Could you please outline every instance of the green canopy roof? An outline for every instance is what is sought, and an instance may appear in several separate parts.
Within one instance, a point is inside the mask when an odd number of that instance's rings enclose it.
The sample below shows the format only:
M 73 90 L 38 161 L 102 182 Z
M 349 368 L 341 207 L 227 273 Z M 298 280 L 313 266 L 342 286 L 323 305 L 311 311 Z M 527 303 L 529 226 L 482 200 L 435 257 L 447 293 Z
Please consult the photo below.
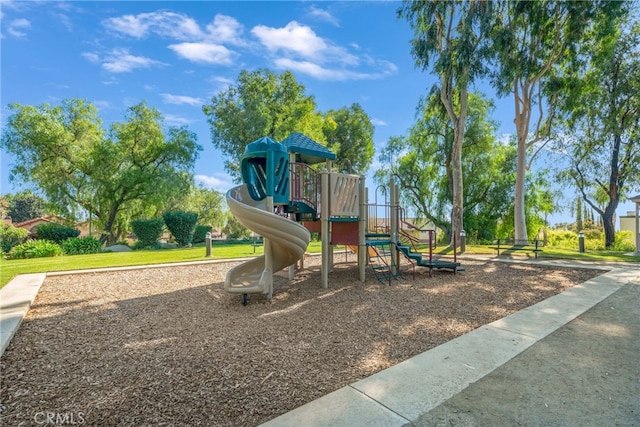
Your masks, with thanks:
M 305 135 L 301 133 L 293 133 L 281 142 L 287 148 L 288 152 L 296 154 L 296 161 L 308 164 L 315 164 L 320 163 L 328 159 L 331 160 L 335 160 L 336 156 L 333 152 Z

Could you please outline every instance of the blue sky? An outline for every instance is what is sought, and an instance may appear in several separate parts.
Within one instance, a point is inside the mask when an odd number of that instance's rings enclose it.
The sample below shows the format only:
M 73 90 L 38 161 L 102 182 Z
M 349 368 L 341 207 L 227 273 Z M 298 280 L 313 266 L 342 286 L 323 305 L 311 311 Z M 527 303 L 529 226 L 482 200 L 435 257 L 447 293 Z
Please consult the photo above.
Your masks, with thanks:
M 166 1 L 107 2 L 77 1 L 58 2 L 1 0 L 1 73 L 0 112 L 5 125 L 9 103 L 36 105 L 44 103 L 57 104 L 64 98 L 81 98 L 96 104 L 105 125 L 122 120 L 126 108 L 143 100 L 162 112 L 168 125 L 186 125 L 197 134 L 199 143 L 204 149 L 195 167 L 196 180 L 221 191 L 228 189 L 232 183 L 223 168 L 221 153 L 213 148 L 202 107 L 214 95 L 234 83 L 240 71 L 267 68 L 280 73 L 288 68 L 315 98 L 319 111 L 337 109 L 358 102 L 375 124 L 374 144 L 381 148 L 390 136 L 404 134 L 414 121 L 415 109 L 420 98 L 434 83 L 434 76 L 415 68 L 409 44 L 413 34 L 406 21 L 396 19 L 397 2 L 366 2 L 362 1 L 324 2 Z M 496 99 L 494 118 L 500 122 L 500 134 L 514 133 L 512 100 Z M 19 191 L 20 187 L 8 183 L 9 156 L 2 152 L 0 185 L 2 193 Z M 570 219 L 560 214 L 550 218 L 552 223 Z M 493 98 L 494 92 L 487 86 L 478 88 Z M 623 214 L 633 206 L 625 203 L 618 211 Z

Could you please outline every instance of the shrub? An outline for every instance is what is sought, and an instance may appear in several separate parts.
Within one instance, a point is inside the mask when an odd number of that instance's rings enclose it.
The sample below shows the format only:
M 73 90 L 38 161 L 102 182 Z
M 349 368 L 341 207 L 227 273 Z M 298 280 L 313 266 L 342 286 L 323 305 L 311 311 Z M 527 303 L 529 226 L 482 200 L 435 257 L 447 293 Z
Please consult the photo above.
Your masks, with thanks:
M 554 247 L 572 249 L 578 247 L 578 234 L 571 231 L 559 230 L 547 230 L 547 246 Z
M 67 239 L 72 238 L 79 237 L 80 231 L 74 228 L 55 223 L 44 223 L 39 225 L 35 227 L 35 232 L 38 238 L 42 240 L 48 240 L 56 243 L 60 243 Z
M 62 250 L 60 246 L 54 242 L 46 240 L 31 240 L 18 245 L 12 248 L 7 257 L 9 259 L 25 259 L 30 258 L 53 257 L 62 255 Z
M 615 241 L 614 245 L 612 249 L 613 251 L 630 252 L 634 252 L 635 250 L 634 233 L 631 231 L 618 231 L 615 236 Z
M 163 214 L 164 220 L 167 227 L 179 245 L 184 246 L 188 245 L 192 242 L 195 230 L 195 226 L 197 221 L 198 215 L 193 212 L 172 211 L 168 211 Z
M 205 242 L 206 238 L 206 233 L 210 232 L 212 231 L 212 227 L 207 225 L 196 225 L 193 237 L 193 243 L 200 243 Z
M 72 238 L 68 239 L 61 243 L 61 247 L 64 254 L 67 255 L 93 254 L 101 252 L 101 243 L 96 239 L 92 237 L 85 237 L 81 238 Z
M 29 233 L 26 229 L 13 227 L 13 225 L 3 224 L 0 230 L 0 245 L 3 252 L 8 252 L 15 246 L 24 242 L 28 238 Z
M 156 246 L 158 240 L 162 234 L 164 223 L 163 219 L 158 218 L 154 219 L 140 219 L 132 221 L 131 222 L 132 229 L 138 240 L 135 246 L 136 248 L 145 247 Z

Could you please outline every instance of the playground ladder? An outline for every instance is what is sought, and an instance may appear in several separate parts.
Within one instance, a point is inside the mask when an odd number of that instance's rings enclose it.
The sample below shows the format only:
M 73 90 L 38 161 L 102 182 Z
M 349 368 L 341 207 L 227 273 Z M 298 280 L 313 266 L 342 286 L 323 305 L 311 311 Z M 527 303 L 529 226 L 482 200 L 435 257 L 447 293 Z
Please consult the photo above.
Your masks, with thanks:
M 391 255 L 392 247 L 392 243 L 388 234 L 367 234 L 367 238 L 366 242 L 368 258 L 375 276 L 381 283 L 387 281 L 390 286 L 391 284 L 391 279 L 396 278 L 400 275 L 400 271 L 393 261 L 393 257 Z

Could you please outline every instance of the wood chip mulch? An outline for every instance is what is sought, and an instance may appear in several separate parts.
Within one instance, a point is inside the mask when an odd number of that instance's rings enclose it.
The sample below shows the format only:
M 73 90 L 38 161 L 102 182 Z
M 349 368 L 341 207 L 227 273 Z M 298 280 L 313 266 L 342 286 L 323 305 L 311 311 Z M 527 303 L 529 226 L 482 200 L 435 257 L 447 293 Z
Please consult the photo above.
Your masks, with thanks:
M 241 306 L 241 296 L 224 293 L 223 280 L 232 263 L 47 277 L 33 306 L 1 360 L 0 425 L 43 425 L 46 416 L 91 426 L 190 425 L 215 426 L 255 426 L 335 390 L 391 366 L 470 331 L 561 292 L 602 273 L 594 270 L 576 270 L 494 262 L 464 261 L 465 272 L 456 275 L 442 271 L 429 278 L 426 270 L 393 282 L 392 287 L 378 282 L 368 268 L 366 283 L 359 283 L 356 263 L 338 263 L 330 275 L 329 289 L 321 289 L 319 257 L 309 257 L 292 282 L 282 273 L 276 275 L 273 301 L 269 302 L 261 295 L 251 295 L 248 306 Z

